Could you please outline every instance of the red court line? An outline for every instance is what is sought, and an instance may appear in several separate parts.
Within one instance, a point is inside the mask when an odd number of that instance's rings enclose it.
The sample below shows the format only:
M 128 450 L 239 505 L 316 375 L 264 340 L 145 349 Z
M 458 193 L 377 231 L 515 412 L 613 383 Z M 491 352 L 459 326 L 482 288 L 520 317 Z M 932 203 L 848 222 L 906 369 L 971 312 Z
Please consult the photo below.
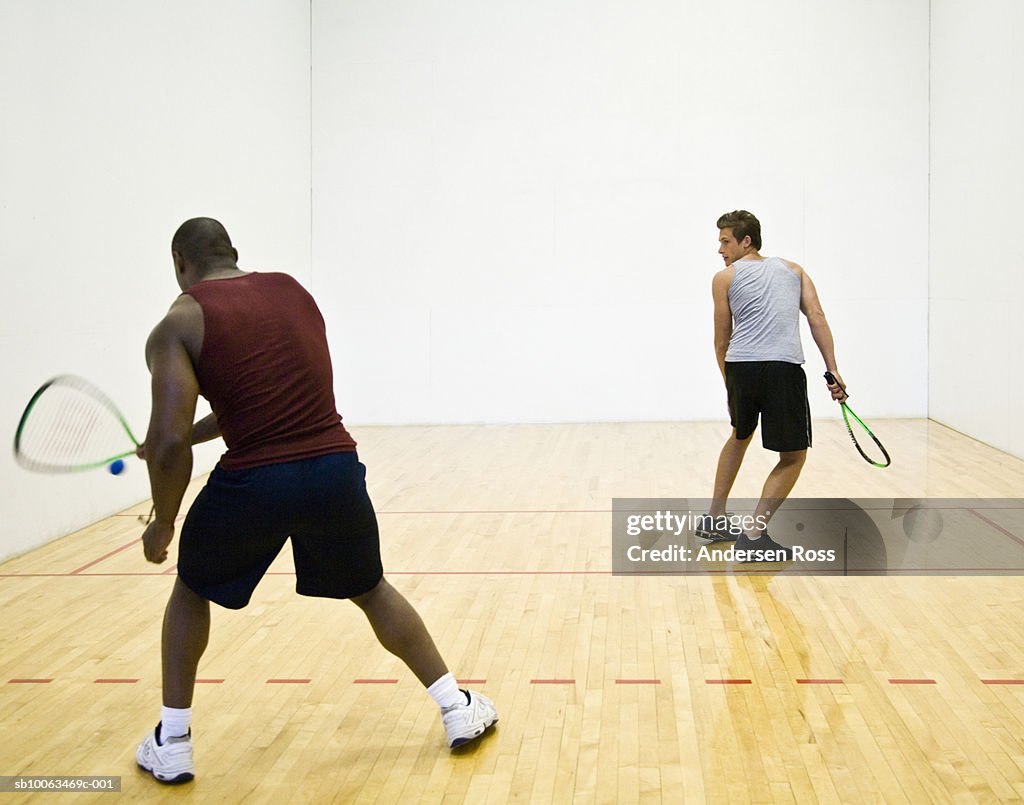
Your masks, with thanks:
M 1003 575 L 1024 574 L 1024 567 L 924 567 L 916 569 L 894 568 L 884 569 L 850 568 L 847 574 L 851 576 L 863 576 L 886 575 L 897 577 L 926 575 L 938 573 L 961 574 L 990 574 Z M 402 570 L 388 570 L 386 575 L 436 576 L 615 576 L 612 570 L 570 571 L 551 571 L 529 570 L 518 571 L 494 570 L 438 571 Z M 55 578 L 158 577 L 167 575 L 173 570 L 157 571 L 75 573 L 66 572 L 34 573 L 0 573 L 0 579 L 51 577 Z M 721 570 L 661 571 L 644 572 L 636 571 L 618 574 L 623 577 L 651 577 L 738 575 L 770 576 L 779 572 L 765 569 L 726 568 Z M 817 570 L 799 575 L 821 577 L 843 575 L 841 570 Z M 267 576 L 295 576 L 293 571 L 270 571 Z
M 846 684 L 842 678 L 797 678 L 795 684 L 814 685 L 823 685 Z M 661 685 L 661 679 L 618 678 L 613 681 L 617 685 Z M 938 683 L 933 679 L 912 679 L 890 678 L 888 683 L 898 685 L 934 685 Z M 751 679 L 706 679 L 705 683 L 711 685 L 736 685 L 753 684 Z M 6 684 L 50 684 L 55 678 L 13 678 L 8 680 Z M 400 680 L 391 678 L 358 678 L 353 680 L 353 684 L 397 684 Z M 983 685 L 1024 685 L 1024 679 L 979 679 Z M 139 678 L 96 678 L 94 684 L 136 684 Z M 530 679 L 531 684 L 575 685 L 576 679 Z M 273 678 L 266 680 L 266 684 L 309 684 L 311 679 Z M 196 684 L 224 684 L 225 678 L 196 678 Z M 486 684 L 487 678 L 461 678 L 456 681 L 461 684 Z
M 1024 574 L 1024 567 L 924 567 L 915 569 L 890 568 L 886 569 L 848 568 L 847 576 L 871 576 L 886 575 L 896 577 L 909 577 L 936 574 L 993 574 L 1002 576 Z M 617 575 L 612 570 L 560 571 L 525 570 L 521 571 L 495 570 L 440 571 L 401 570 L 388 570 L 386 575 L 393 576 L 607 576 Z M 0 579 L 29 578 L 73 578 L 161 577 L 166 576 L 176 571 L 176 566 L 167 570 L 155 571 L 75 573 L 68 572 L 34 573 L 0 573 Z M 674 577 L 735 575 L 766 576 L 775 575 L 778 571 L 767 569 L 726 568 L 721 570 L 653 571 L 649 572 L 635 571 L 618 574 L 623 577 Z M 844 570 L 838 569 L 801 572 L 800 576 L 832 577 L 844 575 Z M 294 577 L 294 571 L 270 571 L 265 576 L 283 576 Z
M 160 576 L 163 573 L 151 571 L 139 571 L 137 572 L 109 572 L 87 573 L 56 572 L 46 573 L 0 573 L 0 578 L 38 578 L 42 577 L 59 578 L 87 578 L 120 577 Z
M 69 575 L 75 575 L 117 554 L 136 546 L 141 546 L 141 539 L 135 539 L 130 542 L 76 569 L 71 571 Z
M 140 537 L 90 562 L 83 566 L 72 571 L 68 575 L 77 575 L 86 569 L 100 563 L 113 556 L 130 548 L 141 544 L 141 531 Z M 184 518 L 184 514 L 180 514 L 175 519 L 175 523 L 179 522 Z M 109 575 L 150 575 L 148 574 L 106 574 Z M 134 517 L 137 515 L 127 515 L 122 513 L 114 516 L 129 516 Z M 59 575 L 57 574 L 38 574 L 41 575 Z M 94 574 L 98 576 L 103 574 Z M 13 575 L 21 575 L 19 574 L 10 574 Z
M 604 514 L 613 513 L 613 509 L 540 509 L 518 510 L 505 509 L 507 510 L 441 510 L 419 511 L 404 511 L 400 510 L 388 511 L 377 511 L 376 515 L 416 515 L 446 515 L 469 514 L 525 514 L 548 513 L 560 514 L 565 513 L 585 513 Z M 639 510 L 623 510 L 626 511 L 647 511 L 643 509 Z
M 614 513 L 615 509 L 608 508 L 604 509 L 507 509 L 485 510 L 404 510 L 376 511 L 376 515 L 416 515 L 500 514 L 525 514 L 548 513 L 558 514 L 567 513 L 588 513 L 601 514 Z M 860 506 L 821 508 L 815 507 L 794 507 L 787 504 L 786 510 L 790 512 L 828 512 L 871 511 L 892 512 L 893 505 L 873 506 Z M 957 511 L 963 508 L 959 506 L 928 506 L 928 510 L 945 511 Z M 994 507 L 994 511 L 1019 511 L 1022 507 Z M 638 509 L 620 509 L 621 513 L 634 512 L 645 513 L 651 510 L 646 508 Z M 912 508 L 896 506 L 896 511 Z
M 990 526 L 1024 547 L 1024 540 L 1022 540 L 1017 536 L 999 525 L 987 517 L 983 515 L 974 509 L 968 507 L 967 511 L 982 520 Z
M 388 570 L 387 575 L 438 576 L 460 575 L 465 576 L 509 576 L 532 575 L 536 576 L 553 575 L 598 575 L 609 576 L 613 575 L 612 570 L 576 571 L 549 571 L 533 570 L 513 571 L 489 570 L 444 571 Z M 91 578 L 104 577 L 119 577 L 160 576 L 167 575 L 176 570 L 177 566 L 166 570 L 156 571 L 76 573 L 63 572 L 35 573 L 0 573 L 0 578 L 26 578 L 49 577 L 65 578 L 74 575 Z M 269 571 L 266 576 L 295 576 L 294 571 Z
M 478 570 L 456 571 L 444 571 L 388 570 L 387 575 L 411 575 L 434 576 L 463 575 L 493 575 L 506 576 L 529 575 L 541 576 L 548 575 L 613 575 L 611 570 L 562 571 L 526 570 L 519 571 L 511 570 Z M 284 575 L 295 575 L 291 572 Z

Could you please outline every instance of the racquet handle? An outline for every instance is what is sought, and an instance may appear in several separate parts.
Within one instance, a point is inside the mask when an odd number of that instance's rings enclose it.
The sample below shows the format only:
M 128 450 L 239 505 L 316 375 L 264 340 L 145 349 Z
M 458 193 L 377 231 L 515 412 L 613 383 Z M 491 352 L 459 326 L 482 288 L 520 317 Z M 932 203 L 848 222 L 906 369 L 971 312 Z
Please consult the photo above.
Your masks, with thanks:
M 837 381 L 835 377 L 831 372 L 826 370 L 824 377 L 829 385 L 836 385 Z M 842 402 L 845 403 L 845 399 L 849 399 L 848 393 Z M 843 391 L 845 395 L 845 388 L 841 387 Z

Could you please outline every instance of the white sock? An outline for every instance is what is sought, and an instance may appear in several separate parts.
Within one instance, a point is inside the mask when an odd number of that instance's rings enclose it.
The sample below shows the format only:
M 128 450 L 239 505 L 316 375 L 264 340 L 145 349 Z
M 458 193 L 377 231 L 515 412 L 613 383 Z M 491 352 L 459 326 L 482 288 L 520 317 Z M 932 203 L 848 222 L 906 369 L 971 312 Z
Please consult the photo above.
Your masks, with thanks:
M 161 710 L 161 720 L 162 726 L 160 735 L 162 742 L 166 742 L 167 738 L 184 736 L 188 734 L 192 718 L 191 708 L 176 709 L 163 706 Z
M 444 709 L 449 707 L 467 704 L 467 698 L 459 689 L 453 675 L 449 672 L 434 682 L 427 691 L 440 708 Z

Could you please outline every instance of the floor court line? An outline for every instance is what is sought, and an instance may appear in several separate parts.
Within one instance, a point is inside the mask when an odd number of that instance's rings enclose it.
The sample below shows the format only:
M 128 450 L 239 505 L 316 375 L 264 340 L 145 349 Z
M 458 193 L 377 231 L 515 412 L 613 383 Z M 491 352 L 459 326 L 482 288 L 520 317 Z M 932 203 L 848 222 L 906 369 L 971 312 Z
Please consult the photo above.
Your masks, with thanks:
M 984 522 L 994 529 L 1000 532 L 1012 540 L 1023 546 L 1024 546 L 1024 541 L 1016 535 L 986 517 L 973 508 L 968 508 L 967 511 Z
M 387 570 L 385 576 L 595 576 L 650 577 L 753 576 L 777 576 L 777 571 L 761 568 L 727 568 L 686 571 L 633 571 L 617 574 L 610 570 L 565 571 L 559 570 L 494 570 L 482 569 L 459 571 L 417 570 Z M 1024 575 L 1024 568 L 990 567 L 940 567 L 907 569 L 899 568 L 876 569 L 858 568 L 846 573 L 840 570 L 817 570 L 798 575 L 823 577 L 858 576 L 923 576 L 942 574 L 953 576 L 964 575 Z M 89 578 L 112 577 L 156 577 L 172 575 L 177 567 L 164 570 L 107 572 L 56 572 L 0 573 L 0 579 L 17 578 Z M 269 571 L 266 576 L 295 576 L 294 571 Z M 790 577 L 799 574 L 789 573 Z
M 798 685 L 845 685 L 845 680 L 841 678 L 794 678 L 791 683 Z M 625 678 L 619 677 L 609 681 L 615 685 L 662 685 L 661 678 Z M 885 678 L 886 682 L 893 685 L 938 685 L 937 680 L 929 678 Z M 1024 686 L 1024 679 L 1006 678 L 978 678 L 977 683 L 992 686 Z M 536 685 L 576 685 L 576 678 L 531 678 L 528 683 Z M 705 685 L 755 685 L 754 681 L 749 678 L 704 679 Z M 370 685 L 375 684 L 391 685 L 402 684 L 399 678 L 354 678 L 350 684 Z M 58 678 L 16 677 L 7 680 L 7 684 L 51 684 Z M 264 684 L 313 684 L 316 678 L 281 678 L 273 677 L 266 680 Z M 93 684 L 136 684 L 142 678 L 111 678 L 101 677 L 93 680 Z M 457 683 L 482 685 L 488 683 L 488 678 L 456 678 Z M 226 684 L 226 678 L 196 678 L 196 684 Z
M 384 574 L 390 576 L 401 575 L 424 576 L 448 576 L 452 575 L 475 576 L 487 575 L 510 576 L 582 575 L 609 576 L 613 575 L 612 570 L 576 571 L 544 571 L 532 570 L 516 571 L 488 570 L 447 571 L 389 570 Z M 1 573 L 0 578 L 89 578 L 112 577 L 157 577 L 170 575 L 172 569 L 167 570 L 103 572 L 85 573 L 59 572 Z M 264 576 L 277 576 L 294 577 L 294 571 L 269 571 Z
M 77 575 L 81 573 L 85 570 L 95 565 L 132 547 L 139 545 L 139 539 L 135 539 L 130 542 L 125 544 L 90 562 L 70 572 L 68 575 Z
M 646 512 L 650 509 L 620 509 L 602 508 L 600 509 L 475 509 L 459 510 L 455 509 L 435 510 L 403 510 L 375 511 L 377 516 L 418 516 L 435 515 L 444 516 L 448 515 L 529 514 L 611 514 L 617 511 L 626 512 Z M 787 506 L 784 511 L 791 512 L 853 511 L 858 510 L 868 512 L 872 511 L 891 512 L 892 506 L 865 507 L 860 506 L 837 509 L 809 508 Z M 1024 507 L 1002 506 L 988 508 L 977 506 L 971 508 L 956 506 L 930 506 L 926 509 L 938 511 L 968 511 L 975 513 L 976 509 L 995 511 L 1021 511 Z M 110 516 L 117 518 L 135 517 L 137 515 L 121 513 Z M 184 518 L 179 516 L 176 522 Z
M 647 512 L 651 509 L 539 509 L 433 510 L 412 511 L 398 510 L 376 512 L 377 516 L 387 515 L 408 516 L 431 515 L 490 514 L 571 514 L 578 513 L 609 514 L 618 512 Z M 786 506 L 784 511 L 791 512 L 856 511 L 891 513 L 893 506 L 852 506 L 843 508 L 797 507 Z M 960 506 L 928 506 L 927 510 L 944 511 L 971 511 L 972 509 Z M 986 510 L 997 511 L 1021 511 L 1024 506 L 997 506 Z M 663 498 L 668 501 L 673 498 Z

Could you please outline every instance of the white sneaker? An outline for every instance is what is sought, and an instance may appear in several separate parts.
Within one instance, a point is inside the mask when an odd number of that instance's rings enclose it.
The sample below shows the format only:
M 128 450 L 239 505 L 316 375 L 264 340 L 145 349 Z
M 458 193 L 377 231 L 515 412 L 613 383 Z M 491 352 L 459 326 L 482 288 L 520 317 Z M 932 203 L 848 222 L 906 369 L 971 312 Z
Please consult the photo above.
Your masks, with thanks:
M 442 709 L 442 717 L 450 748 L 455 748 L 479 737 L 491 726 L 498 721 L 497 712 L 492 702 L 485 696 L 476 692 L 461 690 L 469 702 Z
M 169 784 L 185 783 L 194 779 L 194 765 L 191 732 L 185 736 L 167 738 L 163 744 L 159 743 L 162 724 L 158 725 L 138 747 L 136 754 L 137 765 L 145 771 L 151 772 L 158 781 Z

